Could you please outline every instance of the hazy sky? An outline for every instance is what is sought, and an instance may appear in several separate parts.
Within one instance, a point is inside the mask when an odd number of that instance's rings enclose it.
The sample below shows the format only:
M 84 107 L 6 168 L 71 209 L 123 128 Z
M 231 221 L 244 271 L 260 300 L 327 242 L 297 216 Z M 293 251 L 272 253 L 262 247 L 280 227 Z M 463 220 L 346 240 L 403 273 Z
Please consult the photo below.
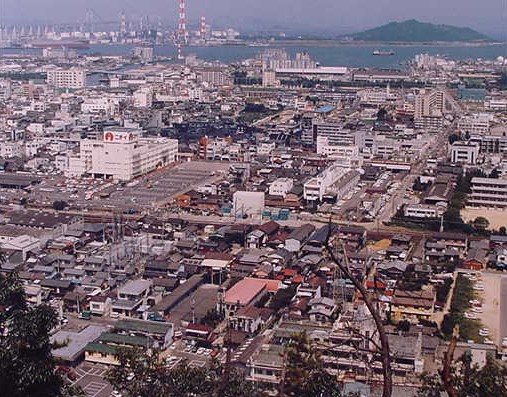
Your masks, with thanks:
M 340 33 L 351 32 L 379 25 L 394 20 L 402 20 L 414 18 L 429 22 L 450 24 L 460 26 L 468 26 L 488 34 L 493 34 L 507 37 L 507 0 L 315 0 L 186 0 L 190 23 L 196 24 L 198 16 L 202 13 L 206 15 L 210 22 L 220 26 L 226 24 L 239 28 L 243 27 L 247 29 L 278 27 L 286 30 L 292 25 L 295 30 L 310 30 L 319 29 Z M 69 22 L 83 22 L 86 8 L 93 8 L 104 21 L 116 21 L 123 8 L 129 16 L 149 15 L 153 18 L 159 17 L 165 22 L 175 20 L 178 0 L 0 0 L 0 12 L 5 23 L 42 21 Z

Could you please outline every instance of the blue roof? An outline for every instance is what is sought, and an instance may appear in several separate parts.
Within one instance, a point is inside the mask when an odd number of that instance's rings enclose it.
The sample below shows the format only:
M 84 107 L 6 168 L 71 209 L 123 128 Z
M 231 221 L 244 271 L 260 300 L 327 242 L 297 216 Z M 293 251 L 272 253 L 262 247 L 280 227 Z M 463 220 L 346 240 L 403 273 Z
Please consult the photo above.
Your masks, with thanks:
M 326 105 L 317 109 L 317 112 L 320 113 L 328 113 L 336 109 L 336 106 L 332 105 Z

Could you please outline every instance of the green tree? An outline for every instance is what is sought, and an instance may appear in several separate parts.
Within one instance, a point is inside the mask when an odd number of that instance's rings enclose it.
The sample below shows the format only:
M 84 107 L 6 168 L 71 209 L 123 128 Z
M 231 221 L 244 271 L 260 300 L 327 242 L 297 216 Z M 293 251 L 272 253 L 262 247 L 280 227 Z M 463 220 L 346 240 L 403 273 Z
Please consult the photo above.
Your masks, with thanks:
M 273 297 L 270 303 L 270 308 L 276 311 L 288 306 L 295 294 L 296 290 L 294 286 L 289 286 L 291 287 L 279 289 Z
M 287 348 L 284 355 L 285 367 L 285 374 L 282 381 L 283 392 L 281 394 L 285 396 L 298 397 L 341 397 L 340 386 L 336 378 L 326 371 L 318 351 L 311 346 L 305 333 L 294 336 L 292 341 Z
M 54 201 L 52 207 L 57 211 L 61 211 L 65 209 L 68 205 L 69 204 L 65 201 L 61 200 L 56 200 L 58 201 Z
M 455 133 L 450 135 L 449 134 L 448 141 L 450 145 L 451 143 L 451 145 L 455 142 L 460 140 L 460 135 L 459 135 Z
M 507 368 L 503 365 L 499 364 L 493 357 L 487 356 L 486 363 L 481 369 L 478 365 L 473 365 L 470 354 L 465 353 L 460 359 L 453 363 L 450 372 L 450 381 L 455 397 L 488 397 L 507 396 Z M 426 374 L 422 376 L 422 386 L 418 392 L 418 397 L 441 397 L 443 392 L 447 390 L 443 381 L 443 370 L 440 374 L 432 375 Z
M 215 308 L 211 308 L 200 321 L 201 324 L 209 326 L 213 328 L 215 328 L 224 318 L 224 316 Z
M 9 397 L 54 397 L 80 394 L 78 390 L 66 385 L 62 376 L 55 372 L 55 360 L 51 353 L 52 347 L 49 337 L 49 332 L 57 325 L 57 316 L 51 307 L 44 305 L 29 307 L 26 302 L 24 290 L 16 273 L 11 273 L 6 276 L 0 275 L 0 307 L 5 309 L 0 311 L 0 390 L 9 392 Z M 6 258 L 1 255 L 2 261 Z
M 246 381 L 242 373 L 231 367 L 226 375 L 224 366 L 216 361 L 211 361 L 209 365 L 204 367 L 190 367 L 187 362 L 183 362 L 172 368 L 168 368 L 156 350 L 149 353 L 139 348 L 120 348 L 116 355 L 120 365 L 110 369 L 107 374 L 107 380 L 126 397 L 149 397 L 153 396 L 176 397 L 261 397 L 262 393 L 255 388 L 254 384 Z
M 495 168 L 491 172 L 488 176 L 488 178 L 497 179 L 501 176 L 501 174 L 499 170 Z
M 380 108 L 378 112 L 377 113 L 376 117 L 377 121 L 384 121 L 388 120 L 388 111 L 384 108 Z
M 473 222 L 473 224 L 474 228 L 478 231 L 484 231 L 488 228 L 490 224 L 488 219 L 484 217 L 477 217 Z

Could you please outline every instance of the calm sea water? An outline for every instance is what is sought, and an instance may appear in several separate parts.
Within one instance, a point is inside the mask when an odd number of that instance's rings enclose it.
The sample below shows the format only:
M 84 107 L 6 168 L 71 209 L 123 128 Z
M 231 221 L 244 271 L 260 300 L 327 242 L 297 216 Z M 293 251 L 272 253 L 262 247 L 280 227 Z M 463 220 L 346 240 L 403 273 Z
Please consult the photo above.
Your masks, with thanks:
M 403 68 L 407 61 L 412 60 L 416 54 L 425 53 L 442 56 L 453 60 L 478 59 L 494 60 L 499 56 L 507 57 L 507 44 L 471 46 L 459 45 L 450 46 L 392 45 L 339 45 L 321 46 L 315 45 L 301 46 L 291 45 L 263 47 L 238 46 L 194 47 L 185 48 L 185 54 L 195 54 L 201 59 L 209 61 L 218 60 L 225 63 L 229 63 L 253 57 L 260 52 L 267 48 L 284 48 L 293 56 L 298 52 L 306 51 L 323 66 L 375 67 L 382 68 Z M 135 46 L 131 45 L 94 45 L 89 49 L 80 52 L 87 54 L 118 55 L 130 53 Z M 155 55 L 175 57 L 178 53 L 173 45 L 155 46 Z M 20 53 L 31 54 L 38 54 L 41 50 L 31 49 L 1 49 L 0 54 Z M 371 54 L 375 50 L 387 51 L 392 49 L 396 55 L 388 56 L 375 56 Z

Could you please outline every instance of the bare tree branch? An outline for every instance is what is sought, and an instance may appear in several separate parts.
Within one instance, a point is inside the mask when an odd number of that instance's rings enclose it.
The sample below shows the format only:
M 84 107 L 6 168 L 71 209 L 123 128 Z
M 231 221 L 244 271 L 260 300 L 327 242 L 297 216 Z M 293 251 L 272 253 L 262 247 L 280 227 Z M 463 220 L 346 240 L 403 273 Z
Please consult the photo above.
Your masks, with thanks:
M 451 371 L 454 355 L 458 340 L 459 336 L 459 326 L 456 326 L 453 331 L 453 334 L 447 350 L 444 355 L 443 364 L 443 368 L 441 374 L 441 378 L 445 389 L 449 397 L 458 397 L 458 392 L 456 389 Z
M 339 239 L 343 250 L 343 255 L 344 263 L 336 256 L 334 248 L 330 242 L 331 238 L 332 224 L 331 218 L 329 222 L 328 235 L 325 243 L 325 247 L 332 261 L 337 265 L 347 278 L 351 280 L 355 287 L 360 293 L 364 301 L 374 320 L 379 336 L 381 346 L 381 350 L 383 377 L 383 390 L 382 397 L 391 397 L 393 384 L 392 375 L 391 359 L 388 339 L 380 313 L 370 297 L 365 287 L 352 273 L 349 268 L 348 259 L 345 245 L 341 239 Z

